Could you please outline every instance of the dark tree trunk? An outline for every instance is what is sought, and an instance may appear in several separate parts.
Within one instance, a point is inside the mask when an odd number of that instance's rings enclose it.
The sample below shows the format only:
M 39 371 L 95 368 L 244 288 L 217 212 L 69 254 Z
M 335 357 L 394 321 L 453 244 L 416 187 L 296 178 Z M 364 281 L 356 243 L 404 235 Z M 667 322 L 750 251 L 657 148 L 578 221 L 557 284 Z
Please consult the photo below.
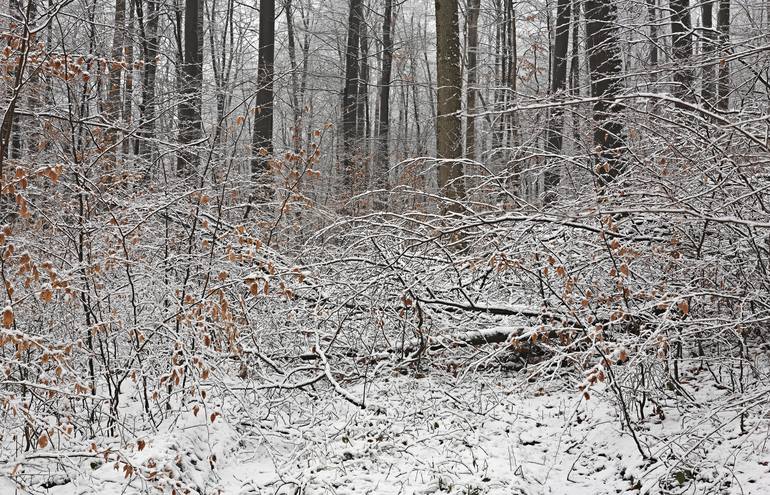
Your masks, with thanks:
M 302 127 L 302 111 L 300 105 L 300 95 L 296 49 L 296 38 L 294 25 L 292 0 L 286 0 L 285 5 L 285 11 L 287 26 L 287 38 L 291 75 L 291 102 L 293 117 L 293 122 L 291 134 L 291 146 L 295 153 L 299 153 L 301 143 Z
M 105 114 L 111 126 L 107 130 L 105 143 L 108 149 L 105 155 L 108 170 L 116 161 L 116 147 L 119 134 L 118 129 L 121 113 L 121 83 L 124 69 L 122 63 L 124 61 L 125 25 L 126 0 L 115 0 L 114 28 L 111 52 L 112 63 L 110 65 L 105 104 Z
M 451 211 L 459 211 L 459 205 L 456 201 L 464 198 L 465 193 L 462 164 L 458 159 L 462 157 L 462 128 L 460 112 L 461 108 L 462 78 L 460 61 L 461 57 L 457 0 L 436 0 L 435 5 L 436 14 L 437 50 L 437 118 L 436 128 L 437 156 L 442 160 L 438 167 L 438 186 L 448 200 L 447 209 Z
M 146 20 L 142 6 L 142 0 L 134 0 L 140 32 L 143 66 L 142 81 L 142 97 L 139 106 L 139 138 L 135 142 L 135 152 L 140 155 L 147 154 L 151 150 L 150 141 L 153 137 L 155 126 L 155 93 L 157 66 L 156 58 L 158 54 L 158 5 L 156 0 L 148 0 Z
M 127 66 L 123 96 L 122 118 L 126 128 L 130 128 L 132 124 L 133 96 L 133 77 L 134 55 L 134 25 L 135 10 L 133 1 L 129 0 L 127 5 L 126 38 L 124 41 L 125 49 L 125 57 Z M 122 151 L 124 155 L 128 155 L 131 150 L 131 145 L 132 139 L 131 135 L 125 135 L 122 145 Z
M 552 61 L 551 92 L 552 96 L 556 96 L 566 88 L 570 20 L 571 14 L 571 0 L 557 0 L 557 13 Z M 562 152 L 563 109 L 555 106 L 550 113 L 546 144 L 546 150 L 549 154 L 556 155 Z M 560 175 L 558 165 L 558 160 L 550 160 L 551 162 L 544 175 L 544 183 L 546 194 L 546 203 L 555 198 L 554 194 L 559 185 Z
M 390 97 L 393 51 L 392 41 L 393 19 L 393 0 L 385 0 L 385 8 L 382 28 L 383 32 L 382 71 L 379 83 L 379 107 L 376 146 L 376 170 L 374 176 L 375 187 L 385 189 L 389 188 L 389 167 Z M 386 203 L 382 202 L 379 207 L 384 208 Z
M 507 0 L 507 13 L 508 18 L 507 23 L 509 45 L 508 50 L 508 86 L 510 90 L 509 106 L 514 106 L 517 99 L 518 58 L 517 33 L 517 23 L 513 0 Z M 515 147 L 519 145 L 517 112 L 509 112 L 508 125 L 509 143 L 511 147 Z
M 179 138 L 180 150 L 177 156 L 177 173 L 184 176 L 192 175 L 196 171 L 198 164 L 198 153 L 190 146 L 202 137 L 202 118 L 201 114 L 202 100 L 202 69 L 203 47 L 203 0 L 185 0 L 184 29 L 184 59 L 181 72 L 181 85 L 180 90 L 182 99 L 179 105 Z
M 714 58 L 716 51 L 716 32 L 713 26 L 713 0 L 705 0 L 701 7 L 702 19 L 702 24 L 704 32 L 703 41 L 703 45 L 704 63 L 702 71 L 702 89 L 701 96 L 705 104 L 713 107 L 716 103 L 716 74 L 714 62 Z
M 359 83 L 359 60 L 360 34 L 363 4 L 361 0 L 350 0 L 347 43 L 345 57 L 346 68 L 345 73 L 345 82 L 342 100 L 342 121 L 343 133 L 342 162 L 343 166 L 342 175 L 344 193 L 354 195 L 354 176 L 356 172 L 353 167 L 358 154 L 359 142 L 357 134 L 357 110 Z
M 266 173 L 268 160 L 273 153 L 273 90 L 274 68 L 275 34 L 275 0 L 260 0 L 259 35 L 257 87 L 254 129 L 252 140 L 252 155 L 251 166 L 252 174 L 256 177 Z
M 617 177 L 623 170 L 622 154 L 624 146 L 624 127 L 622 121 L 623 104 L 614 100 L 623 89 L 622 66 L 616 25 L 617 13 L 614 0 L 586 0 L 585 7 L 588 58 L 591 83 L 591 96 L 599 99 L 594 104 L 594 144 L 597 150 L 595 169 L 600 187 L 604 187 Z
M 359 191 L 367 188 L 368 166 L 368 149 L 369 117 L 369 99 L 368 95 L 369 77 L 369 65 L 368 61 L 369 43 L 367 32 L 367 27 L 362 18 L 362 23 L 360 33 L 360 59 L 359 82 L 357 100 L 356 133 L 360 148 L 358 170 L 354 178 L 355 179 L 354 190 Z
M 573 19 L 571 32 L 572 36 L 572 42 L 570 62 L 570 78 L 569 85 L 571 94 L 576 95 L 580 94 L 579 86 L 580 74 L 579 45 L 580 8 L 580 0 L 573 0 L 572 13 L 572 19 Z
M 648 20 L 650 27 L 649 59 L 647 60 L 652 71 L 657 71 L 658 61 L 658 28 L 657 21 L 658 23 L 657 8 L 657 0 L 647 0 Z M 657 81 L 657 74 L 653 72 L 652 81 Z
M 478 66 L 477 59 L 479 39 L 478 38 L 478 24 L 480 9 L 480 0 L 469 0 L 468 10 L 466 23 L 467 41 L 467 91 L 466 110 L 468 114 L 466 121 L 466 140 L 465 157 L 471 160 L 476 160 L 476 119 L 474 115 L 476 111 L 477 86 L 477 78 Z
M 689 7 L 689 0 L 670 0 L 671 15 L 672 49 L 675 68 L 674 75 L 673 95 L 683 100 L 692 100 L 693 90 L 692 56 L 693 52 L 691 19 Z
M 730 49 L 729 45 L 730 43 L 730 0 L 719 0 L 719 5 L 717 17 L 717 27 L 719 34 L 720 57 L 718 81 L 718 96 L 717 105 L 720 110 L 727 110 L 729 106 L 730 80 L 730 67 L 727 59 Z

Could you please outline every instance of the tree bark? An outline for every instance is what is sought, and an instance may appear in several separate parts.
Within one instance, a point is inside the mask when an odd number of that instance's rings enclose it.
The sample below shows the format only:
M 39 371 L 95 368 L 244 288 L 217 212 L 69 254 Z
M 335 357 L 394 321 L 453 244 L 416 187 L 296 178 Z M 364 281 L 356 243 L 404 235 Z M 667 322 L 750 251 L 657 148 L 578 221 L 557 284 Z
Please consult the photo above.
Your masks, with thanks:
M 723 111 L 729 109 L 730 77 L 730 65 L 727 59 L 730 49 L 730 0 L 719 0 L 719 5 L 717 17 L 717 27 L 719 34 L 720 57 L 718 74 L 718 94 L 717 107 Z
M 112 126 L 107 129 L 105 146 L 112 148 L 105 156 L 108 162 L 108 168 L 115 160 L 115 148 L 118 137 L 118 129 L 117 125 L 121 115 L 121 83 L 123 71 L 124 53 L 126 0 L 115 0 L 114 27 L 111 51 L 111 59 L 107 88 L 107 96 L 105 102 L 105 115 Z
M 133 44 L 135 23 L 134 24 L 135 11 L 133 1 L 130 0 L 126 6 L 127 11 L 126 28 L 126 37 L 124 41 L 126 66 L 127 66 L 123 96 L 122 120 L 127 128 L 131 128 L 132 122 L 133 96 L 133 78 L 134 56 L 134 42 Z M 124 155 L 128 155 L 132 148 L 131 143 L 133 139 L 131 135 L 125 135 L 122 145 L 122 151 Z
M 566 88 L 568 50 L 570 29 L 571 0 L 558 0 L 553 52 L 551 86 L 550 91 L 552 96 L 556 96 Z M 550 113 L 546 144 L 546 151 L 551 155 L 557 155 L 561 153 L 563 141 L 562 135 L 563 125 L 563 110 L 555 106 Z M 546 203 L 555 199 L 555 192 L 558 187 L 560 179 L 558 160 L 549 159 L 550 163 L 544 174 L 545 198 Z
M 296 39 L 294 26 L 293 9 L 292 0 L 285 0 L 285 11 L 287 26 L 287 40 L 291 74 L 291 102 L 293 117 L 293 122 L 291 136 L 291 147 L 295 153 L 299 153 L 301 144 L 302 126 L 299 87 L 297 58 L 296 53 Z
M 350 0 L 347 43 L 345 57 L 345 82 L 342 100 L 342 123 L 343 131 L 342 162 L 343 166 L 342 175 L 343 190 L 347 194 L 354 195 L 354 176 L 356 172 L 354 168 L 355 159 L 358 154 L 359 143 L 357 133 L 357 110 L 359 83 L 359 62 L 360 34 L 363 4 L 361 0 Z
M 4 177 L 4 159 L 9 156 L 17 159 L 20 154 L 20 141 L 17 141 L 18 132 L 12 133 L 16 119 L 16 106 L 20 97 L 20 91 L 27 64 L 27 60 L 29 48 L 29 42 L 30 26 L 29 22 L 22 22 L 23 28 L 19 50 L 21 54 L 17 61 L 13 75 L 13 84 L 5 111 L 2 116 L 2 122 L 0 125 L 0 183 Z M 29 0 L 26 9 L 26 19 L 32 19 L 35 11 L 35 4 L 34 0 Z M 17 138 L 12 137 L 13 134 Z
M 714 62 L 714 58 L 716 50 L 716 32 L 713 27 L 713 0 L 706 0 L 701 4 L 702 24 L 704 32 L 703 41 L 703 45 L 704 63 L 702 71 L 702 86 L 701 97 L 706 104 L 713 107 L 716 103 L 716 72 Z
M 142 0 L 134 0 L 140 32 L 143 65 L 142 80 L 142 97 L 139 106 L 139 138 L 135 142 L 135 152 L 142 156 L 151 150 L 150 141 L 153 137 L 155 126 L 155 93 L 157 66 L 156 58 L 158 54 L 158 5 L 156 0 L 148 0 L 146 21 L 142 5 Z
M 189 146 L 202 137 L 202 69 L 203 47 L 203 0 L 185 0 L 184 29 L 184 60 L 181 72 L 181 95 L 182 99 L 179 106 L 179 138 L 180 150 L 177 156 L 177 173 L 183 176 L 192 175 L 196 171 L 198 164 L 198 153 Z
M 672 49 L 675 68 L 673 93 L 675 97 L 688 101 L 692 101 L 693 91 L 692 56 L 693 52 L 692 35 L 692 26 L 688 0 L 670 0 L 671 15 Z
M 465 157 L 471 160 L 476 160 L 476 119 L 474 115 L 476 111 L 477 87 L 476 89 L 478 66 L 477 59 L 479 39 L 478 38 L 478 24 L 480 9 L 480 0 L 469 0 L 467 17 L 466 21 L 467 43 L 467 69 L 468 73 L 467 77 L 466 110 L 467 114 L 466 123 L 466 138 Z
M 379 83 L 379 106 L 376 147 L 376 171 L 374 175 L 375 188 L 387 189 L 389 185 L 389 168 L 390 99 L 390 91 L 392 71 L 393 51 L 392 39 L 393 21 L 393 0 L 385 0 L 385 6 L 382 30 L 383 34 L 382 67 L 381 77 Z M 383 201 L 376 205 L 383 210 L 387 204 Z
M 658 64 L 658 28 L 657 21 L 658 23 L 657 8 L 657 0 L 647 0 L 648 20 L 650 27 L 650 32 L 649 55 L 648 62 L 652 71 L 656 71 Z M 653 73 L 652 80 L 653 82 L 657 81 L 657 74 Z
M 369 171 L 368 162 L 368 152 L 369 118 L 369 98 L 368 94 L 369 80 L 369 71 L 370 71 L 368 59 L 369 47 L 369 41 L 367 33 L 367 26 L 362 16 L 362 23 L 360 27 L 360 56 L 359 85 L 357 93 L 356 135 L 359 142 L 359 159 L 358 170 L 354 178 L 355 182 L 354 187 L 355 192 L 366 189 L 368 185 L 368 175 Z
M 458 5 L 457 0 L 435 0 L 437 43 L 437 115 L 436 129 L 437 155 L 441 161 L 438 166 L 438 186 L 448 200 L 445 210 L 456 212 L 460 211 L 459 201 L 465 197 L 462 163 L 458 159 L 462 157 L 462 129 L 460 113 L 461 109 L 462 76 L 460 62 L 461 55 L 459 34 Z
M 257 90 L 255 106 L 254 129 L 252 140 L 252 151 L 251 170 L 255 180 L 266 173 L 268 162 L 273 153 L 273 90 L 274 68 L 275 34 L 275 0 L 260 0 L 259 35 L 257 83 Z
M 624 146 L 624 127 L 622 121 L 623 104 L 613 100 L 623 89 L 622 74 L 622 63 L 616 26 L 617 14 L 614 0 L 586 0 L 585 9 L 587 40 L 586 46 L 588 57 L 592 97 L 599 99 L 594 103 L 594 144 L 597 150 L 595 168 L 600 188 L 606 186 L 623 171 L 622 155 Z

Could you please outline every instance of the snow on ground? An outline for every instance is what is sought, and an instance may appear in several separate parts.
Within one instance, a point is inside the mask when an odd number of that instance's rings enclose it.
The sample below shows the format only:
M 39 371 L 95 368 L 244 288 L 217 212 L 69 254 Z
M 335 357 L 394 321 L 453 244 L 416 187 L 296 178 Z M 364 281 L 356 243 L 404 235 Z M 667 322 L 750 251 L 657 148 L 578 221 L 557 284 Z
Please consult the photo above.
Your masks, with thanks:
M 662 404 L 664 414 L 649 414 L 643 422 L 634 418 L 641 444 L 656 460 L 643 460 L 631 437 L 622 428 L 607 391 L 595 391 L 587 401 L 572 387 L 528 383 L 520 378 L 489 374 L 455 379 L 449 376 L 396 375 L 369 385 L 366 401 L 379 407 L 361 410 L 331 394 L 313 397 L 298 395 L 274 408 L 253 404 L 260 416 L 259 425 L 220 416 L 211 421 L 212 410 L 183 414 L 131 455 L 131 465 L 142 466 L 145 478 L 150 470 L 169 474 L 168 492 L 178 480 L 177 493 L 224 494 L 541 494 L 670 493 L 770 493 L 769 418 L 746 417 L 743 435 L 726 391 L 706 385 L 689 390 L 708 407 L 679 408 Z M 146 480 L 107 463 L 49 491 L 52 495 L 152 493 Z M 360 396 L 362 388 L 349 389 Z

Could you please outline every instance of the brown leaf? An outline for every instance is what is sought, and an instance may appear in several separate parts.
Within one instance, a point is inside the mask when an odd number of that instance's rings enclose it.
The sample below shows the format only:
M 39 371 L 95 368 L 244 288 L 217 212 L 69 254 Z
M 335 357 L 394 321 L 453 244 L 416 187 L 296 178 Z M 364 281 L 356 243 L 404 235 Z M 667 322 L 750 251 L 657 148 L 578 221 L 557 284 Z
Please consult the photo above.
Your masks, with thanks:
M 40 292 L 40 299 L 44 302 L 48 302 L 52 301 L 53 293 L 50 289 L 46 288 Z
M 14 321 L 14 315 L 13 310 L 9 305 L 4 309 L 2 317 L 4 328 L 9 328 L 13 325 Z
M 620 271 L 623 275 L 627 277 L 629 275 L 630 271 L 628 266 L 625 263 L 621 265 L 620 270 Z

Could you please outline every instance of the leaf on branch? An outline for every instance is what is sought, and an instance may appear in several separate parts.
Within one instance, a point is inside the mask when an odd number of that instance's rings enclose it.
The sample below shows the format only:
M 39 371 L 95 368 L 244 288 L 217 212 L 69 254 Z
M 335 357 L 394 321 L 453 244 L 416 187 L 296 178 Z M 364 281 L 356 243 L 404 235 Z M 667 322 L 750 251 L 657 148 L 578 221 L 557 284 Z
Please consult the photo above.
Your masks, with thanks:
M 40 293 L 40 298 L 43 302 L 47 302 L 46 303 L 51 301 L 53 296 L 53 291 L 48 288 L 44 288 Z
M 630 271 L 628 266 L 625 263 L 621 265 L 620 270 L 621 274 L 622 274 L 627 277 L 628 276 L 629 276 Z
M 14 314 L 13 310 L 10 306 L 6 306 L 3 312 L 3 325 L 5 328 L 9 328 L 13 325 L 14 321 Z

